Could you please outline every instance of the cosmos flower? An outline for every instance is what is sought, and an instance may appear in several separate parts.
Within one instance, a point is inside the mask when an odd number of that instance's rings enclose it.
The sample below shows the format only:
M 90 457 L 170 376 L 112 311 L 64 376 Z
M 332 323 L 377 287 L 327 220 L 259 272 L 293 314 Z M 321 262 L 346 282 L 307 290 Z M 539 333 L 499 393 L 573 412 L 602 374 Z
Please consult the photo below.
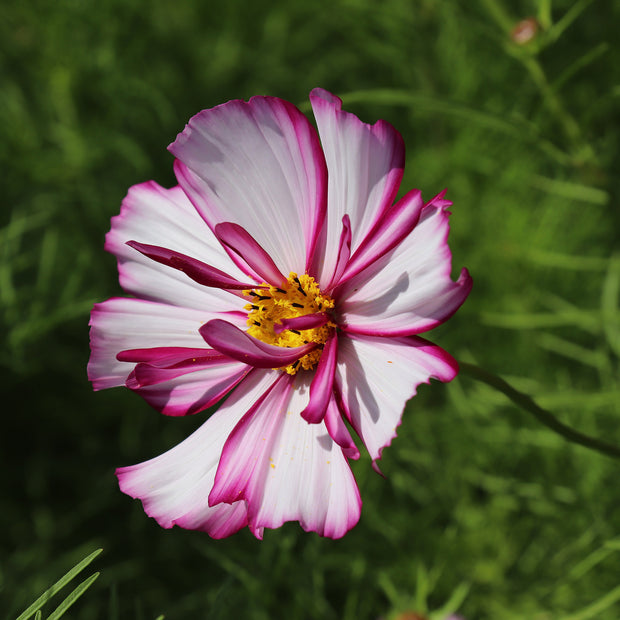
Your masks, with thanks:
M 293 519 L 304 528 L 332 538 L 342 537 L 360 518 L 361 498 L 348 461 L 360 455 L 351 428 L 376 462 L 395 436 L 406 401 L 431 377 L 448 382 L 458 373 L 455 361 L 442 349 L 418 336 L 451 317 L 471 290 L 471 278 L 465 269 L 456 282 L 451 279 L 451 255 L 447 244 L 449 204 L 442 193 L 424 204 L 419 190 L 412 190 L 395 203 L 404 168 L 404 144 L 397 130 L 382 120 L 371 126 L 341 109 L 341 99 L 317 88 L 309 95 L 319 133 L 295 106 L 278 98 L 262 97 L 230 102 L 198 113 L 170 146 L 179 185 L 167 190 L 151 181 L 131 188 L 107 236 L 105 248 L 117 257 L 121 285 L 133 298 L 113 298 L 96 305 L 91 316 L 91 355 L 88 372 L 95 389 L 126 385 L 162 413 L 173 416 L 195 414 L 228 397 L 197 431 L 167 452 L 148 461 L 116 470 L 122 491 L 142 501 L 145 511 L 162 526 L 202 530 L 219 539 L 247 526 L 256 537 Z

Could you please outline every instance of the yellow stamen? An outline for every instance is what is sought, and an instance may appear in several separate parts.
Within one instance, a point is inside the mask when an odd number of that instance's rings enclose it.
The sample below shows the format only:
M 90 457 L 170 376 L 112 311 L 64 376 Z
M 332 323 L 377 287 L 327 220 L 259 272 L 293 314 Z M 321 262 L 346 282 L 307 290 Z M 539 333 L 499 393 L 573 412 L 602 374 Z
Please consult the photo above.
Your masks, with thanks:
M 283 347 L 296 347 L 313 342 L 318 343 L 318 347 L 292 364 L 281 369 L 290 374 L 295 374 L 301 369 L 311 369 L 317 364 L 322 352 L 323 345 L 328 339 L 335 324 L 330 321 L 323 325 L 313 329 L 299 330 L 291 329 L 276 333 L 273 326 L 283 320 L 328 311 L 334 307 L 334 300 L 320 291 L 318 283 L 310 276 L 306 274 L 299 276 L 291 271 L 286 283 L 279 287 L 271 287 L 244 291 L 244 295 L 250 297 L 252 301 L 244 307 L 249 311 L 247 322 L 249 334 L 266 343 Z

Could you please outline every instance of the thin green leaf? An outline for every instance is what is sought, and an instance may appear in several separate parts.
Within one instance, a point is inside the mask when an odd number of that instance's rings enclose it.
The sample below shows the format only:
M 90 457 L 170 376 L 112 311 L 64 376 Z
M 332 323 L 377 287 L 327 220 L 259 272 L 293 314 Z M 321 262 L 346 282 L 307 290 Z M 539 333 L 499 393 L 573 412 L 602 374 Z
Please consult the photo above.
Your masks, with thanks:
M 513 314 L 490 312 L 483 312 L 480 316 L 483 324 L 510 329 L 536 329 L 569 326 L 573 326 L 594 334 L 599 334 L 601 330 L 600 316 L 598 312 L 582 310 L 569 311 L 571 312 L 543 313 L 517 313 Z
M 620 290 L 620 254 L 615 254 L 610 260 L 602 291 L 601 304 L 603 331 L 611 348 L 616 354 L 620 355 L 620 310 L 619 306 Z
M 536 249 L 528 249 L 524 257 L 534 263 L 539 265 L 563 269 L 578 271 L 604 271 L 607 267 L 608 263 L 607 259 L 587 256 L 579 256 Z
M 57 620 L 62 617 L 65 613 L 84 593 L 99 576 L 100 572 L 96 572 L 75 588 L 50 616 L 49 616 L 47 620 Z
M 459 362 L 461 371 L 469 376 L 490 386 L 502 393 L 520 407 L 533 414 L 536 419 L 543 424 L 569 441 L 591 449 L 613 458 L 620 459 L 620 447 L 583 434 L 562 423 L 550 412 L 537 405 L 530 396 L 515 389 L 499 377 L 481 368 L 469 363 Z
M 455 588 L 447 602 L 442 607 L 431 614 L 431 620 L 442 620 L 454 613 L 459 609 L 465 600 L 471 588 L 470 584 L 463 583 Z
M 554 179 L 547 178 L 536 174 L 531 181 L 532 186 L 551 194 L 571 200 L 579 200 L 590 204 L 604 206 L 608 204 L 610 198 L 607 192 L 599 189 L 577 183 Z
M 574 614 L 562 618 L 559 620 L 588 620 L 592 618 L 598 618 L 602 612 L 608 609 L 613 605 L 620 600 L 620 586 L 618 586 L 593 603 Z
M 65 575 L 46 591 L 15 620 L 26 620 L 34 614 L 48 601 L 77 575 L 89 565 L 103 550 L 97 549 L 82 560 L 78 564 L 68 571 Z
M 577 0 L 571 7 L 549 30 L 547 36 L 550 42 L 558 40 L 564 32 L 577 18 L 594 0 Z
M 566 69 L 562 73 L 551 85 L 552 90 L 557 91 L 561 89 L 574 75 L 592 63 L 609 50 L 610 46 L 605 42 L 601 42 L 587 53 L 580 57 Z
M 552 0 L 539 0 L 538 7 L 538 20 L 543 29 L 547 30 L 551 27 L 552 23 Z
M 542 333 L 537 336 L 536 343 L 540 347 L 577 362 L 586 365 L 591 366 L 601 371 L 609 370 L 609 361 L 605 353 L 599 350 L 591 350 L 549 333 Z

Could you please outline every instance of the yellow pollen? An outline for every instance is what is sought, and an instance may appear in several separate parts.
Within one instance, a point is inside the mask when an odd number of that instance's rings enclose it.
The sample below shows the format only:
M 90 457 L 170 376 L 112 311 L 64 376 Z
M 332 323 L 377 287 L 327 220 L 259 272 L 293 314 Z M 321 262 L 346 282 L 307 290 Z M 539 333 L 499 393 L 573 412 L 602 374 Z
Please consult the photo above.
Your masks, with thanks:
M 328 311 L 334 307 L 334 300 L 320 291 L 318 283 L 310 276 L 306 274 L 299 276 L 295 273 L 291 272 L 285 284 L 280 287 L 271 287 L 244 291 L 244 295 L 250 297 L 252 301 L 244 307 L 249 311 L 247 322 L 249 334 L 266 343 L 283 347 L 296 347 L 313 342 L 319 346 L 292 364 L 281 369 L 290 374 L 295 374 L 301 369 L 312 369 L 319 361 L 323 346 L 336 326 L 332 321 L 315 328 L 303 330 L 289 329 L 277 334 L 273 327 L 283 320 Z

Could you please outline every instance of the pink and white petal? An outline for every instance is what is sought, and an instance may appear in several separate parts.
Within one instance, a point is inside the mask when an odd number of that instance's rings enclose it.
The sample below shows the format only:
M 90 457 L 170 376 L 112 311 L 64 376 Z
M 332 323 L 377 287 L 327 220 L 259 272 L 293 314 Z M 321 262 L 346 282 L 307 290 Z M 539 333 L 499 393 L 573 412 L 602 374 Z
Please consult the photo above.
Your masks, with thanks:
M 233 360 L 228 360 L 224 362 L 209 364 L 203 368 L 190 372 L 185 368 L 162 369 L 139 363 L 127 382 L 127 386 L 138 393 L 153 407 L 165 415 L 176 416 L 193 415 L 215 404 L 250 373 L 251 367 Z
M 199 113 L 191 119 L 185 129 L 168 148 L 184 165 L 175 167 L 179 182 L 212 230 L 220 222 L 231 222 L 242 225 L 247 231 L 274 260 L 279 269 L 286 274 L 292 271 L 304 273 L 315 248 L 316 240 L 324 221 L 326 207 L 327 171 L 317 134 L 307 119 L 295 106 L 278 98 L 254 97 L 247 102 L 236 100 Z
M 324 325 L 330 321 L 331 317 L 326 312 L 321 312 L 317 313 L 312 313 L 296 317 L 281 319 L 279 323 L 275 323 L 273 327 L 276 334 L 279 334 L 287 330 L 300 330 L 313 329 Z
M 337 284 L 340 280 L 344 272 L 351 257 L 351 248 L 352 236 L 349 216 L 345 214 L 342 219 L 342 229 L 339 241 L 335 264 L 331 278 L 325 288 L 326 291 L 331 291 Z
M 263 528 L 278 528 L 286 521 L 298 520 L 305 531 L 314 531 L 323 536 L 338 538 L 342 536 L 358 522 L 361 508 L 361 499 L 352 473 L 341 448 L 332 440 L 323 424 L 307 424 L 299 414 L 308 404 L 310 377 L 299 374 L 294 377 L 284 375 L 263 400 L 242 419 L 226 442 L 210 498 L 210 503 L 235 501 L 244 498 L 248 504 L 249 527 L 258 538 L 262 538 Z
M 242 291 L 256 287 L 256 282 L 240 282 L 226 273 L 192 257 L 167 248 L 141 243 L 132 240 L 127 242 L 127 245 L 136 250 L 148 258 L 166 266 L 180 271 L 199 284 L 203 286 L 221 289 Z
M 427 331 L 448 319 L 463 303 L 471 290 L 472 280 L 465 268 L 456 282 L 451 279 L 451 253 L 447 243 L 449 229 L 448 216 L 445 206 L 437 206 L 429 203 L 423 210 L 418 224 L 410 235 L 402 241 L 400 245 L 337 289 L 342 326 L 347 332 L 389 336 L 417 334 Z
M 330 436 L 342 449 L 343 453 L 347 458 L 355 460 L 359 459 L 360 453 L 344 421 L 342 414 L 333 395 L 327 407 L 325 418 L 325 425 Z
M 95 390 L 123 385 L 136 363 L 117 360 L 117 354 L 124 350 L 160 347 L 180 347 L 205 348 L 205 343 L 199 331 L 202 324 L 214 318 L 222 317 L 222 314 L 209 311 L 178 307 L 150 301 L 127 298 L 113 298 L 94 306 L 90 320 L 91 329 L 90 334 L 91 354 L 88 366 L 88 376 Z M 240 327 L 245 327 L 245 318 L 235 314 L 226 314 L 227 319 Z
M 297 347 L 282 347 L 269 344 L 261 341 L 228 322 L 220 319 L 216 319 L 207 323 L 200 328 L 200 333 L 211 347 L 221 353 L 246 364 L 260 368 L 279 368 L 287 366 L 315 349 L 317 345 L 313 342 Z
M 143 363 L 156 368 L 168 369 L 173 368 L 184 368 L 186 373 L 188 367 L 225 359 L 223 355 L 216 351 L 202 347 L 200 348 L 176 347 L 157 347 L 153 348 L 130 349 L 122 351 L 117 354 L 117 359 L 124 362 Z
M 325 251 L 316 253 L 319 263 L 315 266 L 322 287 L 327 287 L 336 268 L 342 217 L 349 214 L 352 234 L 351 253 L 355 252 L 368 233 L 393 203 L 401 181 L 404 167 L 404 144 L 401 136 L 393 127 L 384 121 L 369 125 L 359 120 L 356 116 L 341 109 L 342 103 L 340 99 L 318 87 L 311 92 L 310 98 L 329 172 L 327 228 L 323 239 Z
M 413 230 L 419 221 L 424 204 L 419 190 L 412 190 L 393 206 L 368 234 L 350 260 L 337 283 L 343 283 L 368 267 L 401 243 Z
M 419 384 L 426 383 L 433 377 L 445 382 L 454 379 L 459 369 L 454 359 L 442 349 L 419 337 L 406 337 L 386 338 L 371 336 L 361 336 L 349 337 L 343 334 L 339 339 L 339 356 L 336 374 L 336 385 L 345 414 L 352 426 L 364 443 L 373 461 L 380 459 L 382 449 L 390 444 L 400 423 L 406 402 L 415 395 Z
M 329 404 L 333 397 L 333 384 L 337 359 L 338 343 L 338 339 L 336 335 L 332 334 L 325 344 L 321 356 L 310 385 L 310 396 L 308 405 L 301 413 L 302 418 L 308 422 L 314 424 L 321 422 L 324 418 Z
M 248 523 L 246 503 L 242 501 L 231 504 L 222 504 L 211 507 L 208 503 L 208 496 L 211 489 L 224 443 L 235 426 L 247 410 L 273 383 L 275 374 L 271 371 L 253 371 L 238 387 L 222 406 L 197 430 L 184 441 L 163 454 L 143 463 L 117 469 L 120 488 L 125 493 L 142 501 L 145 512 L 166 529 L 176 524 L 183 528 L 202 530 L 215 538 L 222 538 L 237 531 Z
M 281 273 L 271 257 L 243 227 L 237 224 L 229 222 L 225 222 L 215 225 L 214 230 L 217 238 L 224 247 L 238 256 L 252 271 L 258 275 L 261 282 L 267 282 L 275 286 L 280 286 L 286 281 L 286 277 Z
M 145 244 L 169 248 L 212 266 L 234 278 L 242 281 L 248 277 L 236 267 L 180 187 L 165 189 L 152 181 L 131 187 L 123 202 L 120 214 L 112 218 L 112 227 L 106 238 L 106 249 L 117 257 L 121 286 L 128 292 L 136 296 L 175 305 L 225 311 L 233 308 L 237 301 L 228 292 L 214 288 L 207 288 L 193 281 L 184 273 L 168 266 L 159 264 L 126 244 L 130 239 Z

